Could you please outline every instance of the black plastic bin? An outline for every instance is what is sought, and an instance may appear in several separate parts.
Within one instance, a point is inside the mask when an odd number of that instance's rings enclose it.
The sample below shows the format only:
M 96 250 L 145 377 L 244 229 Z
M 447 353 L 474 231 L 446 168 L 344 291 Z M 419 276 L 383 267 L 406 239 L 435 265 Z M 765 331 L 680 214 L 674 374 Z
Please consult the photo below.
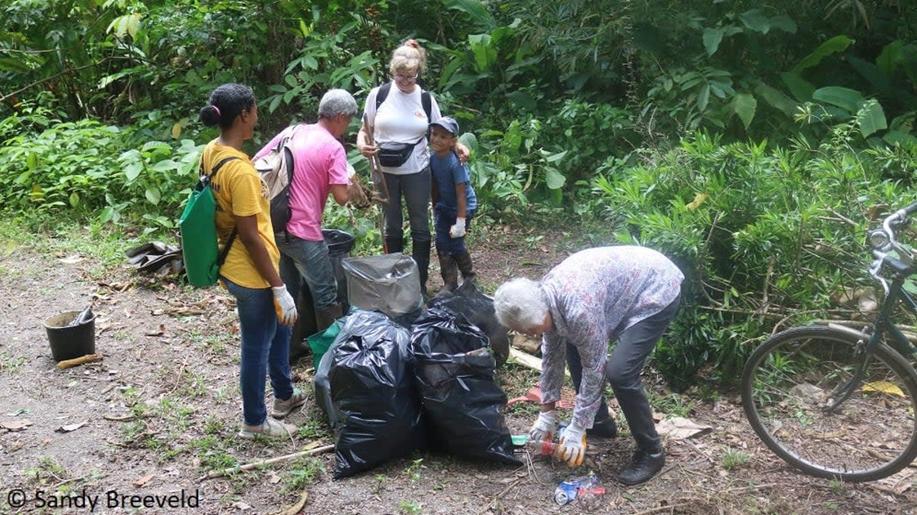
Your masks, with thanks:
M 342 259 L 349 256 L 355 242 L 354 236 L 344 231 L 330 229 L 332 230 L 322 230 L 324 239 L 329 249 L 329 254 L 337 284 L 338 300 L 344 307 L 346 313 L 349 307 L 347 292 L 346 277 L 342 265 Z
M 82 312 L 78 311 L 69 311 L 50 317 L 43 323 L 48 336 L 53 359 L 58 362 L 64 360 L 77 358 L 95 352 L 95 315 L 84 323 L 77 325 L 68 325 Z

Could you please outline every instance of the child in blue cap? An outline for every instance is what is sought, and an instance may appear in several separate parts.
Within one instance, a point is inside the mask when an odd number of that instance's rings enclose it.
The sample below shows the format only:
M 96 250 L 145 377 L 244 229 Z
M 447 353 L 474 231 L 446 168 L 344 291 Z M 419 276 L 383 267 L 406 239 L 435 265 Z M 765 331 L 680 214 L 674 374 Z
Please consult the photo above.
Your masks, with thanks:
M 452 117 L 443 117 L 430 124 L 430 146 L 433 152 L 430 158 L 430 166 L 432 177 L 432 200 L 434 207 L 436 240 L 436 247 L 445 289 L 451 291 L 458 286 L 458 271 L 462 274 L 463 281 L 473 280 L 474 276 L 471 258 L 464 243 L 464 236 L 469 228 L 471 219 L 477 207 L 476 195 L 470 183 L 470 177 L 467 167 L 461 163 L 454 150 L 456 145 L 459 128 L 458 123 Z

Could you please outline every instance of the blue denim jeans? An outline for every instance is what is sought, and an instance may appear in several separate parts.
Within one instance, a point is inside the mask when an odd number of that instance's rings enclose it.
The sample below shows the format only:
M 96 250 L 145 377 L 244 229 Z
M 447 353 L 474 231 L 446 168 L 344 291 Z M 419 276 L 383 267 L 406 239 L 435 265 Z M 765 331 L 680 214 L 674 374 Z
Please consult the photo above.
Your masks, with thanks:
M 292 377 L 289 365 L 289 343 L 291 328 L 279 323 L 273 304 L 273 294 L 270 288 L 254 289 L 240 286 L 222 277 L 221 279 L 225 287 L 236 298 L 241 330 L 241 356 L 240 385 L 243 402 L 243 418 L 247 425 L 259 425 L 265 421 L 267 414 L 265 402 L 265 376 L 269 372 L 274 395 L 277 399 L 289 399 L 293 393 Z
M 324 240 L 320 241 L 305 240 L 292 235 L 284 234 L 276 234 L 275 239 L 281 253 L 280 274 L 294 300 L 299 298 L 301 279 L 305 279 L 309 287 L 316 310 L 327 308 L 337 301 L 337 283 L 327 245 Z
M 434 215 L 435 239 L 438 254 L 444 255 L 457 256 L 466 252 L 465 237 L 457 238 L 452 238 L 449 233 L 451 227 L 455 224 L 457 216 L 457 210 L 437 205 L 434 209 Z M 466 213 L 466 234 L 470 229 L 474 211 Z

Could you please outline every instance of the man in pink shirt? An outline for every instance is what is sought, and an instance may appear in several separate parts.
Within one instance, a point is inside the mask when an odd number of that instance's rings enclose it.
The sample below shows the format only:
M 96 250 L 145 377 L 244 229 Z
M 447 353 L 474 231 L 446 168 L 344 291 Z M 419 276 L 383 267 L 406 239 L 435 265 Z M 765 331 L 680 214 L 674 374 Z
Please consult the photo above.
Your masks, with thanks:
M 298 298 L 302 278 L 306 280 L 311 293 L 316 315 L 316 331 L 321 331 L 342 315 L 342 307 L 337 301 L 337 285 L 328 249 L 322 234 L 321 219 L 329 192 L 338 204 L 343 205 L 349 200 L 349 168 L 345 151 L 340 141 L 357 111 L 357 103 L 346 90 L 332 89 L 325 93 L 319 104 L 319 120 L 316 124 L 290 126 L 276 136 L 254 156 L 255 160 L 269 153 L 290 130 L 294 132 L 288 144 L 293 156 L 293 176 L 290 188 L 290 207 L 291 217 L 284 232 L 274 236 L 281 253 L 280 275 L 294 298 Z M 291 341 L 291 358 L 303 351 L 301 339 L 309 335 L 301 334 Z

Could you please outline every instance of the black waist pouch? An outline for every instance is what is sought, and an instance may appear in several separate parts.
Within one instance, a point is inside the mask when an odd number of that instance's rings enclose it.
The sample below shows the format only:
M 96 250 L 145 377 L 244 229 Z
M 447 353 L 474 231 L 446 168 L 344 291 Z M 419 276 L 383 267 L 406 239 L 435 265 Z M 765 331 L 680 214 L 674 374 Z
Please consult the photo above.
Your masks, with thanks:
M 398 167 L 404 164 L 409 158 L 413 152 L 416 145 L 423 141 L 423 137 L 415 143 L 385 143 L 380 148 L 378 154 L 380 164 L 385 167 Z

